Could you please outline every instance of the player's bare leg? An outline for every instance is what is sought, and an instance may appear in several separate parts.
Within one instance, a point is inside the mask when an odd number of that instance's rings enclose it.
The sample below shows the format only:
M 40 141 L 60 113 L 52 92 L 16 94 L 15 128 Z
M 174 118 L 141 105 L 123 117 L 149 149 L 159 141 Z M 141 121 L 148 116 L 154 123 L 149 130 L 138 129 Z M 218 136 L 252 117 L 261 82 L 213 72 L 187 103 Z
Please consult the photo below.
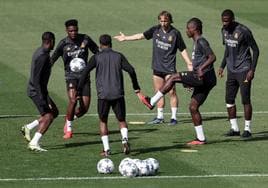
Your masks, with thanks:
M 202 119 L 201 115 L 199 111 L 199 106 L 200 106 L 198 102 L 193 98 L 192 98 L 190 103 L 189 110 L 191 114 L 193 123 L 195 128 L 196 136 L 196 140 L 194 140 L 186 144 L 191 145 L 202 145 L 206 143 L 205 138 L 204 132 L 203 130 Z
M 103 151 L 101 153 L 102 156 L 106 157 L 110 155 L 111 153 L 109 143 L 109 139 L 108 135 L 109 133 L 107 124 L 107 120 L 108 122 L 107 118 L 104 118 L 100 119 L 99 127 L 100 129 L 100 134 L 103 145 Z
M 244 112 L 245 122 L 245 126 L 242 136 L 244 138 L 248 138 L 252 136 L 251 131 L 251 127 L 252 111 L 252 105 L 250 104 L 245 104 L 244 107 Z
M 126 121 L 119 121 L 119 126 L 121 134 L 122 139 L 123 153 L 127 154 L 126 155 L 130 153 L 130 145 L 128 139 L 128 127 Z
M 164 113 L 165 99 L 166 98 L 162 97 L 157 101 L 157 117 L 156 117 L 151 121 L 147 123 L 149 124 L 160 124 L 164 122 Z M 153 76 L 153 84 L 155 92 L 159 91 L 160 88 L 165 84 L 165 80 L 162 78 L 158 76 L 154 75 Z
M 64 134 L 63 138 L 66 139 L 72 138 L 72 122 L 74 117 L 75 109 L 77 103 L 76 94 L 76 89 L 72 88 L 71 87 L 68 91 L 68 96 L 69 100 L 67 110 L 65 123 L 64 128 Z

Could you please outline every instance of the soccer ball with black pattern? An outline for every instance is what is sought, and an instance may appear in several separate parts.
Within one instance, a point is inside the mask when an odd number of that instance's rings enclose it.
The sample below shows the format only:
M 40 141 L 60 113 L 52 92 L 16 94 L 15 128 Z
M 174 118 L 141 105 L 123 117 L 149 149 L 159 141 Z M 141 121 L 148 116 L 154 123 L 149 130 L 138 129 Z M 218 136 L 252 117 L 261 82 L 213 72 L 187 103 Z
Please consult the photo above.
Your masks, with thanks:
M 105 174 L 109 174 L 113 172 L 114 170 L 114 164 L 111 159 L 107 158 L 103 158 L 105 159 L 101 159 L 97 164 L 97 169 L 98 173 Z
M 122 160 L 119 166 L 119 171 L 122 176 L 129 177 L 134 177 L 138 175 L 138 169 L 136 165 L 133 161 L 129 160 Z
M 75 58 L 71 60 L 70 65 L 70 70 L 73 72 L 78 73 L 83 71 L 86 66 L 86 65 L 85 61 L 81 58 Z
M 150 170 L 149 175 L 155 175 L 158 171 L 160 166 L 158 161 L 154 158 L 148 158 L 144 161 L 146 161 L 150 168 L 149 167 Z

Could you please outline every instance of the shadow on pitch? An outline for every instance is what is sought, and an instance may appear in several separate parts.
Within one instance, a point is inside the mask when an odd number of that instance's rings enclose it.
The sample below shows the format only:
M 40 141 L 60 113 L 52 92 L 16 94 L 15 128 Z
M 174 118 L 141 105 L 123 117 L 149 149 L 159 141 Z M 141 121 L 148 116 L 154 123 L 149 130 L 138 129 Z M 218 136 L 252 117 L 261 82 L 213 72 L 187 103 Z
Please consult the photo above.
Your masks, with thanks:
M 53 150 L 68 149 L 72 148 L 85 146 L 90 145 L 101 145 L 102 147 L 102 141 L 100 140 L 96 141 L 92 141 L 78 142 L 66 143 L 64 144 L 54 145 L 50 147 L 48 147 L 48 149 Z M 109 143 L 116 143 L 121 144 L 121 139 L 116 139 L 118 140 L 110 140 Z M 138 139 L 138 137 L 132 137 L 129 139 L 133 140 Z
M 164 151 L 169 150 L 187 149 L 191 148 L 190 147 L 184 144 L 177 144 L 173 145 L 167 146 L 156 147 L 152 147 L 140 148 L 132 149 L 131 151 L 131 155 L 134 156 L 135 156 L 146 153 L 151 153 Z
M 263 131 L 261 132 L 253 133 L 251 138 L 246 139 L 243 141 L 259 141 L 268 140 L 268 131 Z
M 148 133 L 153 132 L 159 130 L 155 128 L 149 129 L 144 129 L 140 128 L 142 129 L 129 129 L 128 132 L 139 132 Z M 99 133 L 93 132 L 75 132 L 77 133 L 73 133 L 73 135 L 82 135 L 95 136 L 99 136 Z M 121 134 L 119 130 L 113 130 L 109 131 L 110 136 L 112 134 Z
M 224 120 L 228 121 L 228 117 L 226 116 L 202 116 L 202 121 L 205 121 L 203 122 L 208 121 L 220 120 Z M 192 123 L 192 120 L 190 116 L 188 119 L 179 119 L 179 123 Z M 241 117 L 242 116 L 237 116 L 237 119 L 240 119 Z

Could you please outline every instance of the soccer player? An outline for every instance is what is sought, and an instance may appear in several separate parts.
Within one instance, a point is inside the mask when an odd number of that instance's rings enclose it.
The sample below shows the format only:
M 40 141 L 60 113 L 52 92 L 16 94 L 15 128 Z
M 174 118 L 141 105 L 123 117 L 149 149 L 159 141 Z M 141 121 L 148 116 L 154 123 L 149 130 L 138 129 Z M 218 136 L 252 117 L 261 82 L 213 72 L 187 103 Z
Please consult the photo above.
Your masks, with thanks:
M 34 53 L 32 58 L 31 71 L 30 77 L 27 90 L 28 95 L 36 106 L 41 116 L 38 120 L 33 121 L 33 122 L 22 127 L 22 132 L 27 141 L 29 141 L 28 148 L 34 151 L 39 151 L 41 152 L 46 150 L 40 147 L 39 142 L 41 138 L 45 133 L 53 121 L 58 115 L 58 109 L 53 101 L 50 97 L 48 93 L 47 87 L 51 71 L 50 56 L 49 52 L 53 49 L 55 42 L 55 35 L 51 32 L 45 32 L 42 36 L 42 46 L 37 49 Z M 37 126 L 39 126 L 33 138 L 31 140 L 31 129 Z
M 187 87 L 193 87 L 193 92 L 190 103 L 189 108 L 192 117 L 192 121 L 194 125 L 196 134 L 196 139 L 186 144 L 191 145 L 201 145 L 206 143 L 206 139 L 204 134 L 202 122 L 202 118 L 200 113 L 199 108 L 205 101 L 208 95 L 211 90 L 216 84 L 216 75 L 214 69 L 213 63 L 216 61 L 216 57 L 213 52 L 208 42 L 202 35 L 202 21 L 197 18 L 191 18 L 187 23 L 186 33 L 189 38 L 192 38 L 194 43 L 192 55 L 193 71 L 177 72 L 179 73 L 172 74 L 165 84 L 151 99 L 147 97 L 142 101 L 151 109 L 152 109 L 157 101 L 165 95 L 168 91 L 174 87 L 175 83 L 181 83 Z
M 111 154 L 110 149 L 109 143 L 107 122 L 110 108 L 113 110 L 119 123 L 119 126 L 122 138 L 123 151 L 125 154 L 129 154 L 130 150 L 128 139 L 128 127 L 126 121 L 126 109 L 124 95 L 124 88 L 123 71 L 127 71 L 131 79 L 133 88 L 135 92 L 140 99 L 144 97 L 143 96 L 140 91 L 140 89 L 136 75 L 135 69 L 133 67 L 128 61 L 123 54 L 117 52 L 112 49 L 112 40 L 110 35 L 105 34 L 101 35 L 99 39 L 101 52 L 92 56 L 89 61 L 87 65 L 79 82 L 79 90 L 84 84 L 91 70 L 96 69 L 96 85 L 98 100 L 98 110 L 99 118 L 100 134 L 103 145 L 103 152 L 101 152 L 101 156 L 107 156 Z
M 223 72 L 226 65 L 227 67 L 227 71 L 226 92 L 225 99 L 228 115 L 229 120 L 231 125 L 231 129 L 227 132 L 226 136 L 240 136 L 240 130 L 237 121 L 235 98 L 236 98 L 238 90 L 240 89 L 241 99 L 242 97 L 242 103 L 244 107 L 245 125 L 242 137 L 247 138 L 251 137 L 251 123 L 252 115 L 251 92 L 251 86 L 257 64 L 259 53 L 259 49 L 250 29 L 243 25 L 235 21 L 235 17 L 233 11 L 229 9 L 225 9 L 222 13 L 221 17 L 223 26 L 222 29 L 223 44 L 225 45 L 225 51 L 223 59 L 220 67 L 218 71 L 218 75 L 223 78 Z M 252 55 L 250 50 L 252 50 Z
M 51 63 L 54 64 L 60 56 L 62 57 L 64 64 L 66 84 L 67 86 L 67 92 L 69 101 L 68 104 L 65 120 L 64 130 L 64 134 L 63 138 L 67 139 L 71 138 L 73 133 L 72 130 L 72 122 L 74 119 L 74 117 L 80 117 L 85 114 L 88 110 L 90 103 L 90 95 L 91 93 L 90 88 L 90 81 L 89 77 L 83 88 L 82 96 L 78 103 L 76 99 L 77 88 L 78 81 L 81 75 L 81 72 L 72 72 L 69 65 L 73 58 L 82 58 L 86 62 L 88 61 L 89 49 L 94 55 L 99 51 L 98 47 L 94 41 L 87 35 L 78 33 L 78 21 L 74 19 L 70 19 L 65 22 L 66 31 L 68 36 L 61 40 L 57 46 L 51 58 Z M 79 102 L 79 107 L 76 108 L 78 105 Z
M 173 21 L 172 16 L 168 11 L 162 11 L 158 16 L 159 25 L 153 26 L 143 33 L 140 33 L 129 36 L 127 36 L 122 33 L 120 35 L 113 37 L 119 41 L 129 41 L 145 39 L 150 40 L 148 39 L 153 39 L 153 55 L 152 59 L 153 79 L 153 83 L 155 92 L 159 90 L 166 82 L 171 75 L 176 72 L 176 54 L 178 48 L 189 70 L 192 70 L 192 64 L 186 50 L 186 46 L 179 30 L 172 26 Z M 175 88 L 174 86 L 169 92 L 170 97 L 171 115 L 171 119 L 169 125 L 177 125 L 177 118 L 176 116 L 178 108 L 178 103 L 179 103 Z M 159 124 L 164 122 L 164 114 L 163 110 L 165 105 L 165 101 L 162 97 L 157 104 L 157 117 L 152 120 L 149 124 Z

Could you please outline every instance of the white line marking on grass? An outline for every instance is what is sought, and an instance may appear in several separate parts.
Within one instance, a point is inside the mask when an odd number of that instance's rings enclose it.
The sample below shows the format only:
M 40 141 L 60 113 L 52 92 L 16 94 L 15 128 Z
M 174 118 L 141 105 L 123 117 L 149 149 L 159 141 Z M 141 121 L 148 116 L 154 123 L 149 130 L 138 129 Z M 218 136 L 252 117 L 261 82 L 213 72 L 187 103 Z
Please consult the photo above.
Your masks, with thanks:
M 30 115 L 22 114 L 16 114 L 12 115 L 0 115 L 0 118 L 8 118 L 25 117 L 33 117 L 40 116 L 37 114 L 33 115 L 29 114 Z M 206 116 L 217 115 L 226 115 L 227 117 L 227 112 L 201 112 L 202 115 L 208 115 Z M 155 113 L 128 113 L 127 116 L 150 116 L 155 115 Z M 256 111 L 252 113 L 255 114 L 268 114 L 268 111 Z M 188 113 L 176 113 L 180 116 L 190 116 L 190 113 L 186 112 Z M 99 115 L 97 114 L 86 114 L 83 116 L 93 116 L 95 117 Z M 239 114 L 244 114 L 244 112 L 240 111 L 236 113 Z M 65 115 L 66 114 L 61 114 L 60 117 L 64 117 Z M 163 114 L 169 115 L 172 113 L 165 113 Z M 114 116 L 115 115 L 111 113 L 110 116 Z
M 188 176 L 184 175 L 180 176 L 153 176 L 135 177 L 138 179 L 178 179 L 191 178 L 195 179 L 210 178 L 223 178 L 250 177 L 268 177 L 268 174 L 217 174 L 213 175 L 198 175 Z M 51 181 L 68 180 L 72 180 L 76 181 L 83 180 L 112 180 L 125 179 L 129 179 L 129 178 L 121 176 L 114 176 L 112 177 L 65 177 L 37 178 L 0 178 L 0 182 L 4 182 L 21 181 Z

